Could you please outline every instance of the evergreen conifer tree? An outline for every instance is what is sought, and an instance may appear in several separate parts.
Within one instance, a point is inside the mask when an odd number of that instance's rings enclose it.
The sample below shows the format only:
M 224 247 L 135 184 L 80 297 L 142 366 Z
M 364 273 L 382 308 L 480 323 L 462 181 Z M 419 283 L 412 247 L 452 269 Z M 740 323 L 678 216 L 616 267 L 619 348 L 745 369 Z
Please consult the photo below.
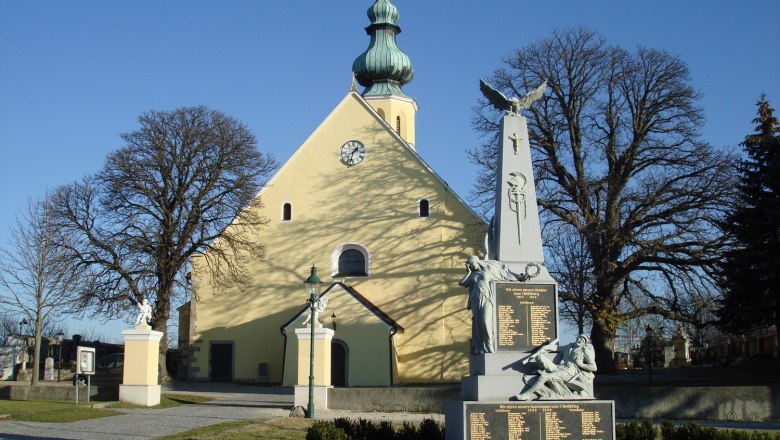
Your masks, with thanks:
M 719 313 L 720 323 L 723 328 L 734 333 L 742 333 L 773 326 L 780 330 L 780 255 L 780 127 L 766 98 L 763 94 L 757 103 L 758 116 L 753 122 L 757 124 L 754 134 L 747 136 L 742 144 L 748 157 L 740 163 L 740 178 L 736 203 L 723 226 L 735 238 L 735 246 L 727 252 L 721 266 L 721 283 L 725 293 Z

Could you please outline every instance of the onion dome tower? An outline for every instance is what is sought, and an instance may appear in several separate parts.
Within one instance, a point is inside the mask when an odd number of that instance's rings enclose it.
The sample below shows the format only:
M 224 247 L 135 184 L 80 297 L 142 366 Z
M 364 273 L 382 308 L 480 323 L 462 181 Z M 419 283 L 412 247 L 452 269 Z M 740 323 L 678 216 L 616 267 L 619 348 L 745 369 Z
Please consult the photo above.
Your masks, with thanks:
M 396 22 L 399 16 L 397 7 L 388 0 L 377 0 L 366 12 L 371 23 L 365 30 L 371 38 L 368 49 L 354 60 L 352 69 L 359 84 L 365 88 L 362 94 L 364 98 L 405 141 L 413 147 L 415 134 L 414 119 L 417 108 L 416 101 L 403 92 L 402 86 L 413 79 L 414 73 L 409 57 L 396 46 L 396 36 L 402 31 Z

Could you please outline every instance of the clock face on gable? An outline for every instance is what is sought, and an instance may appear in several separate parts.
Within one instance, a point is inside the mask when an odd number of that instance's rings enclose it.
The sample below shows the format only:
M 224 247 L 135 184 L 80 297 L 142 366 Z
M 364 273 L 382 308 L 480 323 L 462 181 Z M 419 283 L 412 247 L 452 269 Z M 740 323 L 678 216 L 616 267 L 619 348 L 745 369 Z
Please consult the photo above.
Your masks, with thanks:
M 362 143 L 356 140 L 350 140 L 341 146 L 340 154 L 341 160 L 344 164 L 349 166 L 359 164 L 366 157 L 366 148 Z

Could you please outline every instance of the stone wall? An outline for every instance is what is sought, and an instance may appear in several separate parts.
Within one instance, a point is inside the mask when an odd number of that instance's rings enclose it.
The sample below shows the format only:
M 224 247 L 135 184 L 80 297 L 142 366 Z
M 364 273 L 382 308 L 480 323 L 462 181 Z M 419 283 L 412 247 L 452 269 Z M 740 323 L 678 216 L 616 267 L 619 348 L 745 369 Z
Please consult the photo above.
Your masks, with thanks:
M 616 401 L 616 418 L 687 419 L 728 420 L 750 421 L 777 420 L 780 416 L 780 384 L 756 386 L 703 386 L 699 387 L 645 386 L 607 386 L 597 387 L 595 394 L 598 399 Z
M 399 411 L 444 413 L 444 402 L 454 400 L 460 400 L 460 385 L 444 385 L 438 386 L 361 387 L 357 388 L 330 388 L 328 395 L 328 409 L 352 409 L 364 411 Z
M 17 400 L 52 400 L 75 401 L 75 395 L 76 391 L 75 386 L 48 386 L 44 385 L 35 387 L 25 384 L 16 384 L 10 385 L 0 384 L 0 399 Z M 118 400 L 118 387 L 114 386 L 100 387 L 90 386 L 90 401 L 114 401 Z M 86 385 L 79 388 L 79 401 L 86 401 L 87 391 Z
M 597 386 L 595 392 L 597 399 L 615 401 L 616 417 L 620 419 L 640 418 L 661 419 L 690 419 L 763 421 L 780 419 L 780 384 L 756 386 L 737 386 L 719 387 L 715 386 L 687 387 L 655 386 L 623 384 L 619 386 Z M 443 412 L 445 402 L 449 400 L 460 400 L 460 385 L 445 386 L 370 388 L 334 388 L 329 391 L 328 402 L 330 409 L 359 409 L 363 411 L 396 411 Z

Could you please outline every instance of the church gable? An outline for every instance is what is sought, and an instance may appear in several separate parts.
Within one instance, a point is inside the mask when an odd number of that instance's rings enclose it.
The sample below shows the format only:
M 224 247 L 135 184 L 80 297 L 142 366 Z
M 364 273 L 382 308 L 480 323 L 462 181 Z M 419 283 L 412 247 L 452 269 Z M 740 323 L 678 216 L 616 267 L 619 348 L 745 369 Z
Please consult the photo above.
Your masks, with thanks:
M 348 196 L 353 197 L 357 191 L 372 191 L 368 187 L 371 182 L 379 182 L 386 190 L 387 184 L 403 187 L 432 186 L 444 186 L 430 169 L 365 100 L 356 93 L 350 92 L 284 165 L 260 194 L 265 198 L 270 197 L 277 187 L 282 187 L 287 193 L 292 187 L 301 186 L 299 193 L 306 196 L 306 183 L 295 184 L 295 180 L 306 179 L 330 179 L 330 191 L 322 192 L 323 187 L 318 189 L 321 198 L 332 201 Z
M 348 94 L 284 165 L 261 193 L 265 205 L 271 208 L 268 217 L 273 221 L 296 221 L 311 220 L 316 216 L 322 222 L 320 206 L 327 205 L 327 212 L 331 222 L 357 221 L 356 217 L 379 216 L 381 212 L 408 212 L 418 217 L 435 217 L 435 212 L 456 211 L 466 213 L 476 222 L 481 223 L 478 218 L 462 200 L 458 198 L 434 172 L 374 109 L 357 92 Z
M 392 336 L 405 330 L 375 305 L 353 288 L 341 283 L 333 283 L 320 297 L 320 301 L 327 300 L 327 305 L 319 315 L 317 321 L 326 328 L 333 329 L 335 333 L 333 345 L 342 347 L 345 370 L 344 385 L 354 386 L 377 385 L 389 385 L 393 384 L 395 368 L 394 359 L 391 355 L 394 349 Z M 286 337 L 286 341 L 283 385 L 294 385 L 296 376 L 299 372 L 298 353 L 299 342 L 296 338 L 295 329 L 305 328 L 304 322 L 309 320 L 309 307 L 305 307 L 281 328 Z

